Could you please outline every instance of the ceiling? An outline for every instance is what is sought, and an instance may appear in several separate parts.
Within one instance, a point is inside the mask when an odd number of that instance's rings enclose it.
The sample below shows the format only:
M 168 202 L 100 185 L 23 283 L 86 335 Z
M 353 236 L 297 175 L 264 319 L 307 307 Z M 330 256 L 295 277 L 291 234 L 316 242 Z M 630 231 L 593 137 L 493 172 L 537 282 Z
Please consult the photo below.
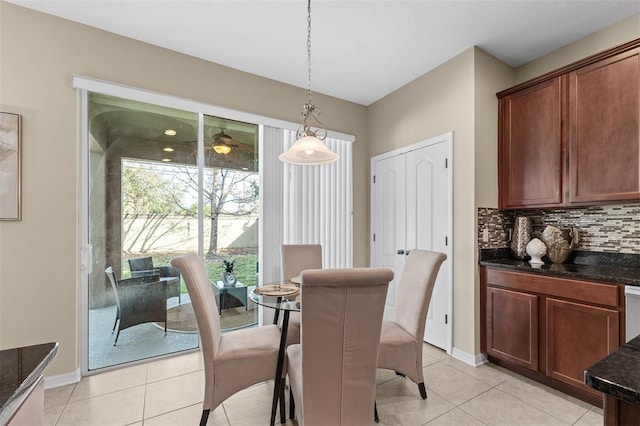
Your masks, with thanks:
M 640 12 L 640 0 L 474 0 L 416 0 L 412 1 L 394 0 L 312 0 L 312 90 L 363 105 L 369 105 L 474 45 L 512 66 L 519 66 Z M 307 88 L 307 3 L 303 0 L 258 1 L 236 0 L 181 0 L 159 1 L 137 0 L 6 0 L 13 3 L 264 77 L 301 87 Z

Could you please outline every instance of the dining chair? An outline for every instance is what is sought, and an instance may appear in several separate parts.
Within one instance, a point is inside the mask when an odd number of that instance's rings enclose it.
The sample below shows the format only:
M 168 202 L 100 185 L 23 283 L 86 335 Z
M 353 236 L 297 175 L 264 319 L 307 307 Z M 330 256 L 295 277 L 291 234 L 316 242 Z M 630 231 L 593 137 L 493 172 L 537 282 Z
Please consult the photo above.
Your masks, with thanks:
M 204 363 L 205 385 L 202 416 L 200 426 L 206 425 L 209 413 L 230 396 L 251 385 L 275 378 L 280 339 L 280 333 L 276 325 L 270 325 L 233 331 L 222 334 L 218 309 L 213 292 L 211 280 L 207 274 L 202 260 L 196 253 L 188 253 L 172 260 L 171 264 L 179 269 L 185 281 L 195 314 L 201 340 Z
M 394 275 L 389 268 L 354 268 L 347 269 L 307 270 L 302 273 L 301 294 L 301 343 L 287 347 L 288 370 L 290 385 L 290 416 L 296 415 L 299 425 L 373 425 L 378 346 L 388 285 Z
M 115 294 L 117 310 L 112 333 L 118 328 L 114 343 L 116 345 L 121 331 L 133 326 L 150 322 L 164 322 L 164 331 L 166 336 L 167 327 L 166 284 L 161 282 L 158 275 L 148 275 L 140 277 L 118 280 L 112 268 L 108 266 L 105 270 Z
M 318 244 L 285 244 L 281 246 L 281 263 L 282 279 L 285 283 L 298 276 L 305 270 L 310 269 L 322 269 L 322 246 Z M 300 314 L 296 312 L 290 314 L 289 323 L 287 330 L 287 346 L 300 342 Z
M 154 266 L 152 257 L 148 256 L 146 257 L 129 259 L 128 262 L 131 273 L 131 277 L 139 277 L 147 275 L 153 275 L 157 274 L 162 278 L 177 278 L 173 280 L 167 280 L 167 297 L 178 297 L 178 304 L 181 304 L 181 287 L 180 272 L 175 267 L 168 265 L 158 267 Z
M 426 318 L 433 290 L 440 267 L 447 257 L 444 253 L 416 249 L 411 251 L 407 257 L 398 287 L 395 304 L 393 319 L 383 322 L 379 349 L 378 368 L 390 369 L 401 375 L 408 377 L 417 384 L 422 400 L 427 398 L 423 375 L 422 356 Z

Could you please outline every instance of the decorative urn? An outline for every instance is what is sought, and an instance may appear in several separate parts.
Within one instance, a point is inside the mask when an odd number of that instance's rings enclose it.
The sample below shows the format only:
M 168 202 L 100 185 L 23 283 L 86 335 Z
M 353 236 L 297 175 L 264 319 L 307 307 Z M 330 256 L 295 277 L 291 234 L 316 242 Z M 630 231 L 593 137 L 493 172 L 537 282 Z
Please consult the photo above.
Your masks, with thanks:
M 566 229 L 561 229 L 555 226 L 549 225 L 543 231 L 541 237 L 547 248 L 547 256 L 552 263 L 564 263 L 569 257 L 578 241 L 578 231 L 576 228 Z

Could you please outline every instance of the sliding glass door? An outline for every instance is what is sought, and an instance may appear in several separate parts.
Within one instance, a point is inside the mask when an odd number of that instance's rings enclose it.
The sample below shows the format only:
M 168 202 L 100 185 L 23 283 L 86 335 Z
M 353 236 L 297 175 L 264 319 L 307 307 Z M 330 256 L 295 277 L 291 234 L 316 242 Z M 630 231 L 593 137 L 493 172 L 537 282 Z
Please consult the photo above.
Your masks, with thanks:
M 245 296 L 256 283 L 258 247 L 258 126 L 137 101 L 95 93 L 88 93 L 88 224 L 89 250 L 88 293 L 88 371 L 198 348 L 198 337 L 196 323 L 183 279 L 170 265 L 171 258 L 188 251 L 197 252 L 203 256 L 219 304 L 223 328 L 247 327 L 257 323 L 257 312 Z M 232 265 L 236 279 L 232 291 L 226 283 L 225 264 Z

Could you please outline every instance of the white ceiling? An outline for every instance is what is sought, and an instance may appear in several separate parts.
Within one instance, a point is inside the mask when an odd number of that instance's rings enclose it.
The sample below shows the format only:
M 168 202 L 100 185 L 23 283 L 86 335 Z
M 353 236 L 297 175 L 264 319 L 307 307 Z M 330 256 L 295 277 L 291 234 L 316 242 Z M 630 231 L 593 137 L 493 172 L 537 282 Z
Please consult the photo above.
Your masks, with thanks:
M 401 1 L 383 0 L 312 0 L 312 90 L 364 105 L 369 105 L 467 49 L 475 45 L 510 65 L 519 66 L 630 16 L 640 13 L 640 0 L 505 0 L 446 1 L 428 0 Z M 257 1 L 235 0 L 155 0 L 6 0 L 12 3 L 44 12 L 271 79 L 307 88 L 306 38 L 307 34 L 307 2 L 303 0 Z

